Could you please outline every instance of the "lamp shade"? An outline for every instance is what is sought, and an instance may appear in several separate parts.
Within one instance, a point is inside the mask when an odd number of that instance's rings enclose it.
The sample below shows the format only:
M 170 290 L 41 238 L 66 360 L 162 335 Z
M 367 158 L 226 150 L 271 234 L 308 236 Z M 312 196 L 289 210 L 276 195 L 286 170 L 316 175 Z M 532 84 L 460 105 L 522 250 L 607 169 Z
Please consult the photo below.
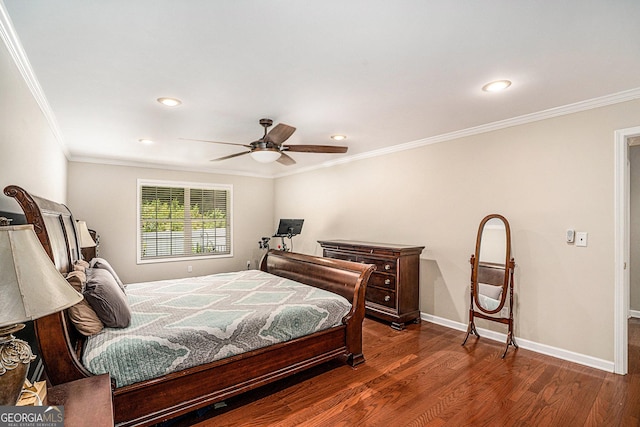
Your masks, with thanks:
M 80 248 L 96 247 L 96 243 L 91 236 L 85 221 L 78 220 L 76 223 L 76 227 L 79 234 L 80 240 Z
M 32 224 L 16 226 L 0 227 L 0 327 L 33 320 L 60 311 L 77 303 L 84 298 L 71 286 L 57 269 L 43 248 L 34 232 Z
M 256 149 L 250 152 L 250 156 L 255 160 L 262 163 L 270 163 L 275 161 L 279 159 L 281 155 L 280 151 L 274 149 L 268 148 L 263 149 Z

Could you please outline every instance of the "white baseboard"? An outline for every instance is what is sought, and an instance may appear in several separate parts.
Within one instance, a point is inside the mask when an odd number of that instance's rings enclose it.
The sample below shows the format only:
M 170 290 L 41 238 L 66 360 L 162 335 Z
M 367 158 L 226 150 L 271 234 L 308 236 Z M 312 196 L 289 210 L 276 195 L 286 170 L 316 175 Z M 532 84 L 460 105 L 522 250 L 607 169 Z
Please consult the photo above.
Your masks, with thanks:
M 629 310 L 629 316 L 635 318 L 640 318 L 640 311 L 636 310 Z
M 516 336 L 514 338 L 519 347 L 525 349 L 594 368 L 609 372 L 614 372 L 614 362 L 597 358 L 535 342 L 523 339 Z M 424 313 L 421 313 L 421 319 L 425 321 L 461 331 L 466 332 L 467 328 L 467 324 L 458 322 Z M 481 337 L 501 342 L 506 343 L 506 334 L 480 328 L 476 328 Z M 636 312 L 639 318 L 640 312 Z M 461 335 L 461 341 L 464 336 Z

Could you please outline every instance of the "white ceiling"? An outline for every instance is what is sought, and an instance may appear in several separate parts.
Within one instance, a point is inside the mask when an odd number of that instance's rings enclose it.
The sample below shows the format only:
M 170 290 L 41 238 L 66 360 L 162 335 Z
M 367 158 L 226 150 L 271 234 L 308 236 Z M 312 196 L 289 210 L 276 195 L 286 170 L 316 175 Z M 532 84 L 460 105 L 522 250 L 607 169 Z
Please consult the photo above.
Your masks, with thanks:
M 503 120 L 629 91 L 640 97 L 640 0 L 540 0 L 536 1 L 404 0 L 326 0 L 320 1 L 284 0 L 109 0 L 4 0 L 4 5 L 53 114 L 70 159 L 127 164 L 146 163 L 168 167 L 276 176 L 334 161 L 343 161 L 377 151 Z M 348 154 L 291 153 L 297 165 L 260 164 L 245 156 L 217 163 L 208 160 L 241 151 L 241 147 L 182 141 L 178 137 L 248 143 L 263 135 L 258 120 L 265 117 L 298 127 L 288 144 L 337 144 L 328 137 L 335 133 L 347 134 Z M 482 85 L 496 79 L 510 79 L 514 85 L 502 93 L 481 92 Z M 170 109 L 155 102 L 162 95 L 182 99 L 183 105 Z M 154 145 L 139 144 L 140 137 L 154 139 Z

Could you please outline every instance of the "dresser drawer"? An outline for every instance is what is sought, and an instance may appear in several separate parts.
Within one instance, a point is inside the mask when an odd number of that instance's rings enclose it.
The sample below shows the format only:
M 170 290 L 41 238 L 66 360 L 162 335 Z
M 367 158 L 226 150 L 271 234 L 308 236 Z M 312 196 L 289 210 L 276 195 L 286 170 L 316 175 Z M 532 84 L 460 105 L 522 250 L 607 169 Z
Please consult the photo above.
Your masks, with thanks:
M 323 256 L 329 258 L 344 260 L 354 262 L 359 262 L 356 255 L 337 251 L 326 250 L 325 248 Z
M 370 302 L 392 308 L 396 308 L 396 297 L 394 291 L 371 287 L 367 287 L 366 292 L 366 300 Z
M 382 274 L 375 272 L 371 275 L 367 287 L 372 286 L 383 288 L 386 288 L 392 290 L 396 290 L 396 279 L 395 275 Z
M 396 259 L 386 259 L 374 258 L 354 253 L 330 250 L 325 249 L 323 256 L 325 257 L 344 260 L 354 262 L 376 265 L 376 271 L 381 272 L 386 272 L 392 274 L 396 273 Z
M 372 264 L 376 265 L 376 271 L 381 272 L 386 272 L 392 274 L 396 273 L 396 259 L 384 259 L 374 258 L 358 255 L 357 258 L 357 262 L 368 264 Z

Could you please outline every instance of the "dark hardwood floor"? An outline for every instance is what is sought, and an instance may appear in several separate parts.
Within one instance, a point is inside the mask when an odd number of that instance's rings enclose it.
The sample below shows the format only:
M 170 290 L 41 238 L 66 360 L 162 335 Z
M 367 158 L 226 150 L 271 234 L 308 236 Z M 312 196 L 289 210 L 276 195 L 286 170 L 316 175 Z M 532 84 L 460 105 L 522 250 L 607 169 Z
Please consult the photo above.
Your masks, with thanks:
M 629 375 L 621 376 L 586 367 L 521 349 L 510 348 L 505 360 L 500 359 L 504 345 L 491 340 L 470 338 L 465 347 L 460 346 L 465 333 L 425 322 L 419 325 L 410 325 L 405 331 L 399 332 L 382 323 L 366 318 L 364 329 L 364 352 L 367 362 L 355 369 L 339 363 L 330 363 L 227 401 L 226 407 L 204 411 L 170 424 L 174 426 L 381 426 L 385 427 L 406 426 L 635 426 L 640 425 L 640 319 L 630 319 Z

